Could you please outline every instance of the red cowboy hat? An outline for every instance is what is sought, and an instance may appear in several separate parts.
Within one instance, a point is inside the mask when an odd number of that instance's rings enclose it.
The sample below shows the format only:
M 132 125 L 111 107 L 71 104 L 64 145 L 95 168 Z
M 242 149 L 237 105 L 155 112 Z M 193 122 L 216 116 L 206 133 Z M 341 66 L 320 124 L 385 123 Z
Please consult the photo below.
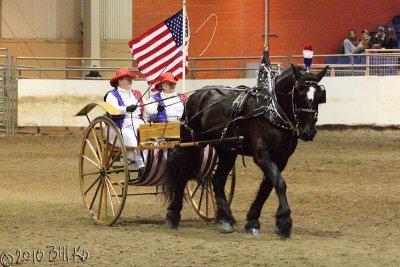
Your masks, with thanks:
M 115 76 L 110 79 L 110 84 L 112 87 L 116 87 L 118 84 L 118 80 L 122 78 L 130 78 L 134 79 L 139 77 L 138 75 L 134 74 L 131 73 L 128 68 L 122 68 L 118 70 L 117 69 Z
M 160 85 L 164 82 L 170 82 L 176 84 L 178 80 L 175 78 L 174 77 L 171 72 L 166 72 L 159 76 L 159 77 L 155 83 L 155 85 L 154 83 L 156 89 L 160 91 L 159 86 Z

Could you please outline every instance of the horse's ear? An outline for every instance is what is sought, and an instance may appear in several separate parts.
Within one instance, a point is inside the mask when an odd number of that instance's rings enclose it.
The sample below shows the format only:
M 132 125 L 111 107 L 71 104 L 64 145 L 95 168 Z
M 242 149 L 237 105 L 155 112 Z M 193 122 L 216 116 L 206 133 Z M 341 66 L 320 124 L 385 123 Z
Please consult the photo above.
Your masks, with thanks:
M 297 68 L 292 64 L 291 63 L 292 70 L 296 80 L 300 80 L 302 76 L 303 76 Z
M 316 75 L 317 76 L 317 80 L 319 83 L 326 74 L 329 67 L 330 66 L 325 66 L 323 70 Z

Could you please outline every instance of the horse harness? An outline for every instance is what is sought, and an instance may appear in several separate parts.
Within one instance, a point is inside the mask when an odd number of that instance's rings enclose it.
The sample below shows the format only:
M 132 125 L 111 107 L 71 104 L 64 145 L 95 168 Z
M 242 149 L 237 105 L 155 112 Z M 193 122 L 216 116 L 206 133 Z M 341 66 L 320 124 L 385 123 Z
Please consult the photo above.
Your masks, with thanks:
M 295 91 L 303 87 L 313 87 L 322 89 L 322 98 L 319 103 L 326 103 L 326 92 L 323 86 L 314 81 L 304 81 L 302 82 L 296 81 L 290 93 L 282 93 L 275 90 L 275 87 L 278 75 L 272 70 L 268 50 L 265 50 L 263 56 L 258 73 L 257 82 L 257 86 L 252 88 L 243 85 L 234 88 L 221 86 L 208 86 L 201 88 L 204 90 L 214 90 L 224 96 L 221 90 L 231 90 L 240 92 L 238 96 L 234 95 L 223 98 L 211 104 L 199 111 L 190 118 L 185 120 L 184 127 L 190 131 L 193 140 L 195 135 L 199 135 L 211 132 L 223 128 L 220 140 L 222 142 L 230 126 L 234 125 L 235 131 L 235 137 L 238 128 L 237 121 L 263 116 L 272 124 L 282 129 L 288 130 L 299 137 L 299 126 L 298 113 L 313 113 L 315 123 L 317 120 L 319 111 L 311 108 L 297 108 L 296 104 L 294 100 L 295 96 Z M 229 109 L 227 114 L 231 120 L 223 125 L 217 125 L 204 132 L 195 134 L 193 130 L 188 125 L 191 120 L 201 114 L 206 110 L 219 103 L 236 96 Z M 292 104 L 292 116 L 295 118 L 293 123 L 278 102 L 276 94 L 286 95 L 290 96 Z M 242 115 L 244 106 L 251 97 L 255 97 L 258 105 L 262 98 L 263 104 L 259 106 L 249 113 Z
M 223 128 L 220 139 L 222 143 L 229 128 L 233 127 L 235 135 L 238 127 L 236 122 L 253 118 L 260 116 L 264 116 L 270 123 L 278 127 L 289 131 L 298 136 L 299 132 L 298 126 L 299 124 L 298 117 L 298 113 L 314 113 L 314 120 L 317 120 L 318 116 L 318 111 L 314 109 L 297 108 L 294 99 L 294 90 L 298 89 L 302 86 L 309 87 L 311 86 L 316 87 L 322 87 L 322 98 L 320 103 L 325 103 L 326 101 L 325 91 L 323 85 L 318 85 L 318 82 L 312 81 L 296 82 L 292 89 L 289 93 L 282 93 L 275 90 L 276 77 L 272 79 L 273 83 L 272 90 L 263 90 L 258 87 L 252 87 L 252 88 L 242 85 L 234 88 L 221 86 L 209 86 L 202 88 L 204 90 L 211 89 L 216 91 L 222 95 L 224 95 L 221 90 L 230 90 L 240 92 L 239 95 L 235 95 L 223 98 L 211 104 L 194 114 L 190 119 L 185 121 L 184 127 L 191 132 L 192 137 L 208 133 Z M 204 132 L 196 133 L 187 125 L 192 119 L 198 116 L 213 106 L 223 101 L 233 98 L 234 96 L 235 98 L 228 111 L 228 115 L 231 119 L 229 122 L 217 125 Z M 276 93 L 282 95 L 287 95 L 291 98 L 293 110 L 294 123 L 292 122 L 277 101 Z M 248 114 L 242 114 L 245 105 L 251 97 L 256 97 L 256 102 L 260 104 L 260 99 L 264 103 Z M 266 92 L 264 95 L 261 91 Z
M 261 88 L 257 87 L 248 87 L 242 85 L 234 88 L 221 86 L 208 86 L 201 89 L 206 90 L 214 90 L 223 95 L 224 95 L 221 90 L 230 90 L 240 92 L 239 95 L 235 95 L 226 97 L 214 102 L 196 113 L 189 119 L 185 120 L 184 126 L 191 134 L 193 141 L 195 136 L 203 135 L 223 128 L 220 139 L 222 143 L 228 130 L 231 127 L 235 128 L 235 136 L 237 136 L 236 132 L 238 127 L 237 122 L 257 117 L 262 115 L 271 123 L 283 129 L 291 131 L 296 134 L 298 122 L 294 125 L 277 102 L 277 98 L 271 94 L 268 93 L 264 94 L 261 93 Z M 199 133 L 195 133 L 193 129 L 188 125 L 190 121 L 197 117 L 205 111 L 223 101 L 234 98 L 235 96 L 235 99 L 228 110 L 228 115 L 231 119 L 229 122 L 217 125 L 206 131 Z M 248 114 L 242 114 L 245 105 L 251 97 L 255 97 L 258 104 L 262 100 L 265 104 L 258 107 Z
M 260 116 L 264 116 L 270 123 L 280 128 L 294 132 L 296 132 L 298 123 L 294 125 L 279 104 L 277 98 L 275 94 L 275 90 L 270 91 L 264 90 L 265 94 L 261 94 L 261 88 L 257 87 L 250 88 L 246 86 L 246 90 L 239 94 L 239 95 L 233 102 L 229 109 L 228 114 L 230 116 L 231 120 L 225 128 L 222 135 L 226 134 L 227 130 L 231 123 L 236 124 L 237 121 L 242 120 L 253 118 Z M 251 97 L 255 97 L 258 104 L 260 104 L 260 99 L 264 103 L 258 107 L 248 114 L 240 116 L 246 103 Z M 273 79 L 274 84 L 276 79 Z

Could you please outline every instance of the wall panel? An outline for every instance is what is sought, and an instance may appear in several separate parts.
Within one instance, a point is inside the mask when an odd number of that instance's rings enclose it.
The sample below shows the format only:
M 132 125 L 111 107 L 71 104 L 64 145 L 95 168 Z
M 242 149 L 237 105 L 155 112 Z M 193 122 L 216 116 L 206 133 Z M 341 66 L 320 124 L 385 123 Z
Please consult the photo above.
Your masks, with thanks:
M 107 0 L 100 0 L 100 39 L 105 40 L 115 39 L 113 40 L 123 39 L 130 40 L 132 36 L 132 0 L 115 0 L 111 1 Z
M 400 125 L 400 108 L 398 104 L 400 100 L 400 76 L 386 77 L 371 76 L 373 77 L 326 77 L 320 82 L 326 86 L 327 94 L 327 103 L 320 106 L 319 119 L 318 124 L 378 125 Z M 107 80 L 100 81 L 78 80 L 26 80 L 22 79 L 17 82 L 19 87 L 18 110 L 18 120 L 19 126 L 79 126 L 86 127 L 88 124 L 85 118 L 77 118 L 72 116 L 89 102 L 102 101 L 104 94 L 111 88 Z M 234 86 L 241 84 L 251 86 L 255 86 L 255 79 L 221 79 L 217 80 L 186 80 L 186 92 L 212 84 L 220 84 Z M 147 83 L 143 81 L 135 81 L 133 87 L 144 92 L 147 88 Z M 94 112 L 90 117 L 103 114 L 102 110 Z M 182 82 L 179 82 L 177 88 L 178 93 L 182 90 Z
M 81 39 L 80 26 L 81 17 L 80 6 L 80 0 L 3 0 L 2 5 L 1 38 L 16 38 L 49 39 Z

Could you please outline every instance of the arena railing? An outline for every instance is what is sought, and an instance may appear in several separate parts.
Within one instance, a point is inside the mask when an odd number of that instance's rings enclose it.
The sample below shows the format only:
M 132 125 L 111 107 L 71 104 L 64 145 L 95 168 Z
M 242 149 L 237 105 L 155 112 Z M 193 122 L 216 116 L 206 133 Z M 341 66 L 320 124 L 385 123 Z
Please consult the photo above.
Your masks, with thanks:
M 16 57 L 18 78 L 24 78 L 28 79 L 32 78 L 57 79 L 109 79 L 114 75 L 115 71 L 122 67 L 127 67 L 133 72 L 138 72 L 138 68 L 132 65 L 132 59 L 116 58 L 79 58 L 57 57 Z M 207 78 L 251 78 L 255 77 L 261 57 L 255 56 L 253 57 L 239 57 L 197 58 L 189 58 L 190 65 L 188 78 L 194 79 Z M 271 57 L 272 64 L 275 71 L 279 72 L 284 67 L 288 65 L 288 57 Z M 98 71 L 102 77 L 84 77 L 91 71 Z M 98 62 L 99 66 L 92 66 L 87 63 L 95 61 Z
M 314 63 L 311 69 L 316 71 L 320 70 L 327 65 L 330 65 L 327 76 L 393 76 L 400 75 L 400 49 L 367 49 L 365 53 L 361 54 L 347 54 L 325 55 L 314 55 Z M 295 64 L 302 64 L 303 59 L 303 55 L 296 55 L 291 57 L 291 62 Z
M 19 78 L 75 79 L 108 79 L 113 76 L 116 70 L 122 67 L 127 67 L 134 72 L 138 72 L 138 68 L 132 65 L 132 58 L 79 58 L 57 57 L 16 57 L 16 64 L 17 74 Z M 373 50 L 367 50 L 365 54 L 346 55 L 338 54 L 314 55 L 314 62 L 312 70 L 318 71 L 327 65 L 330 66 L 327 76 L 358 76 L 381 75 L 399 75 L 400 64 L 400 49 L 375 49 Z M 216 57 L 190 58 L 188 79 L 212 79 L 235 78 L 252 78 L 256 77 L 261 56 L 253 56 L 251 57 Z M 278 72 L 291 64 L 303 64 L 303 55 L 293 55 L 291 56 L 272 56 L 271 60 L 274 70 Z M 86 77 L 90 71 L 98 71 L 102 77 Z M 91 65 L 92 62 L 97 62 L 97 66 Z

